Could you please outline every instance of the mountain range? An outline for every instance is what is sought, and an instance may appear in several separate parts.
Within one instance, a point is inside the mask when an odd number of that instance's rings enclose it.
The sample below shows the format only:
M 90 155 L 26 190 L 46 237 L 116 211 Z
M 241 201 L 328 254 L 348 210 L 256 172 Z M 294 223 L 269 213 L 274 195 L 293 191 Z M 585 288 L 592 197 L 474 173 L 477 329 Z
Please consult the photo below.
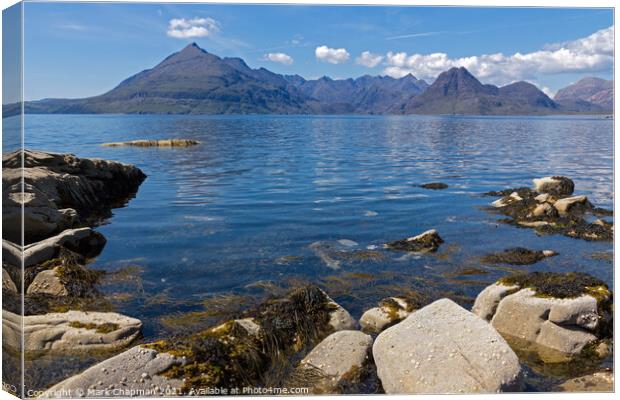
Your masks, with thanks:
M 366 75 L 355 79 L 336 80 L 326 77 L 309 81 L 298 75 L 279 75 L 264 68 L 252 69 L 241 58 L 221 58 L 204 50 L 194 43 L 166 58 L 153 68 L 142 71 L 128 78 L 111 90 L 101 95 L 82 99 L 48 99 L 25 102 L 25 113 L 61 113 L 72 114 L 95 113 L 212 114 L 446 114 L 515 115 L 574 113 L 579 112 L 598 113 L 611 111 L 613 104 L 613 82 L 594 78 L 587 78 L 562 90 L 552 99 L 531 83 L 519 82 L 500 87 L 482 83 L 464 68 L 453 68 L 440 74 L 431 85 L 410 75 L 399 78 Z M 5 105 L 5 115 L 19 112 L 15 105 Z

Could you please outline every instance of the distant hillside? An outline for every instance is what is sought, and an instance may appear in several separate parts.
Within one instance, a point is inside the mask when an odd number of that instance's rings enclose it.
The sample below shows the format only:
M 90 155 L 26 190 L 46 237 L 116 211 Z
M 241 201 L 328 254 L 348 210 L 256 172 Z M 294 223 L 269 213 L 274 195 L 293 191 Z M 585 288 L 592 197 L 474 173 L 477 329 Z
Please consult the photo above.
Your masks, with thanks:
M 595 91 L 589 94 L 588 100 L 554 101 L 533 85 L 525 82 L 518 82 L 500 88 L 483 84 L 464 68 L 453 68 L 440 74 L 431 86 L 409 74 L 399 79 L 383 76 L 364 76 L 354 79 L 334 80 L 328 77 L 309 81 L 297 75 L 279 75 L 264 68 L 252 69 L 241 58 L 221 58 L 202 49 L 194 43 L 166 58 L 156 66 L 133 75 L 108 92 L 101 95 L 82 99 L 49 99 L 27 102 L 25 106 L 26 113 L 136 113 L 169 114 L 428 114 L 533 115 L 582 112 L 601 112 L 601 107 L 593 101 L 604 101 L 604 91 Z M 20 111 L 18 106 L 6 105 L 2 108 L 10 115 Z
M 592 77 L 587 77 L 558 91 L 554 98 L 558 103 L 569 105 L 580 104 L 582 108 L 587 107 L 595 108 L 600 107 L 601 110 L 608 111 L 613 110 L 613 99 L 614 95 L 613 80 L 608 80 Z M 589 106 L 587 103 L 591 103 Z
M 463 67 L 459 68 L 453 68 L 440 74 L 434 83 L 426 89 L 424 93 L 410 100 L 394 111 L 406 114 L 465 114 L 498 115 L 548 114 L 561 112 L 560 107 L 546 95 L 533 85 L 525 82 L 518 82 L 499 88 L 492 85 L 484 85 L 479 81 Z

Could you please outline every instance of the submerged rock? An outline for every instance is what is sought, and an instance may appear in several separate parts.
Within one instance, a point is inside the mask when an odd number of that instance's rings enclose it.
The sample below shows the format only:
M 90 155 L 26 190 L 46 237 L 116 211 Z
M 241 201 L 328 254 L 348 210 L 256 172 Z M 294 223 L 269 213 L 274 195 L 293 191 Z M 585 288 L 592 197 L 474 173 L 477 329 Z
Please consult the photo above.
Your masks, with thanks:
M 91 367 L 80 373 L 53 386 L 43 393 L 42 398 L 73 398 L 86 396 L 91 397 L 128 397 L 175 396 L 179 396 L 184 382 L 180 379 L 172 379 L 163 375 L 164 372 L 183 364 L 183 360 L 167 353 L 160 353 L 152 349 L 137 346 Z
M 520 387 L 521 369 L 517 357 L 502 337 L 487 323 L 450 300 L 441 299 L 413 313 L 402 322 L 382 332 L 377 338 L 373 346 L 373 354 L 382 386 L 387 394 L 446 393 L 494 393 L 500 391 L 514 391 Z
M 409 296 L 403 296 L 401 297 L 393 297 L 384 299 L 380 302 L 379 307 L 375 307 L 368 310 L 364 313 L 360 319 L 360 324 L 364 332 L 378 333 L 382 331 L 386 328 L 402 320 L 408 316 L 414 311 L 420 307 L 419 299 L 415 299 Z
M 570 379 L 558 385 L 553 391 L 572 392 L 613 392 L 614 388 L 614 375 L 612 371 L 602 371 Z
M 390 249 L 413 252 L 435 252 L 444 241 L 439 235 L 435 229 L 431 229 L 416 236 L 387 243 L 385 247 Z
M 438 182 L 431 182 L 433 183 L 428 183 L 420 185 L 420 187 L 427 189 L 436 190 L 440 190 L 448 188 L 448 185 L 444 183 Z
M 139 320 L 115 313 L 107 312 L 93 312 L 71 311 L 64 313 L 52 313 L 41 315 L 19 316 L 3 309 L 3 329 L 4 345 L 12 349 L 19 349 L 21 340 L 21 328 L 23 322 L 24 344 L 23 351 L 37 353 L 50 351 L 57 352 L 72 352 L 81 353 L 92 351 L 120 349 L 128 345 L 139 336 L 142 324 Z
M 533 264 L 548 257 L 556 256 L 558 253 L 551 250 L 531 250 L 524 248 L 518 247 L 516 248 L 507 249 L 501 252 L 487 255 L 482 258 L 482 263 L 493 264 L 529 265 Z
M 479 294 L 472 309 L 475 314 L 488 321 L 503 335 L 542 346 L 570 356 L 578 355 L 588 346 L 611 335 L 612 316 L 611 305 L 612 294 L 604 283 L 588 275 L 579 273 L 568 273 L 534 272 L 526 274 L 519 274 L 507 277 L 488 287 Z
M 8 230 L 4 231 L 3 238 L 17 243 L 21 241 L 21 233 L 17 228 L 21 225 L 12 225 L 14 229 L 6 225 L 7 221 L 14 221 L 24 205 L 25 219 L 33 223 L 25 226 L 25 242 L 29 243 L 46 237 L 76 224 L 78 217 L 82 221 L 95 216 L 108 215 L 110 208 L 121 206 L 136 193 L 139 186 L 146 177 L 142 171 L 134 166 L 106 160 L 79 158 L 71 154 L 59 154 L 28 150 L 11 152 L 3 156 L 3 198 L 9 200 L 3 208 L 3 221 Z M 25 185 L 23 194 L 21 188 L 22 177 Z
M 332 393 L 337 392 L 337 388 L 342 385 L 353 385 L 359 378 L 369 360 L 369 352 L 373 341 L 370 336 L 358 331 L 344 330 L 332 334 L 319 343 L 301 362 L 295 374 L 302 378 L 299 383 L 303 386 L 311 385 L 313 393 Z
M 108 147 L 121 147 L 125 146 L 142 147 L 187 147 L 197 145 L 201 143 L 200 141 L 189 139 L 163 139 L 159 140 L 138 140 L 122 142 L 115 142 L 105 143 L 101 146 Z
M 535 179 L 533 179 L 534 186 L 536 191 L 540 193 L 548 193 L 553 195 L 562 196 L 569 196 L 573 193 L 574 189 L 574 182 L 570 179 L 566 177 L 560 176 L 553 176 L 551 177 L 546 177 Z

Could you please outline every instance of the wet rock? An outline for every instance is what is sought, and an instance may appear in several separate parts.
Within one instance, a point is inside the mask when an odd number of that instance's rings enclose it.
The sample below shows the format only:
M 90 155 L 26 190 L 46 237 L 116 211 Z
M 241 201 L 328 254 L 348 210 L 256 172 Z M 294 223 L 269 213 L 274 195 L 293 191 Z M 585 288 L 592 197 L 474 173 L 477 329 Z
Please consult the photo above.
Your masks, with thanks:
M 344 330 L 332 334 L 319 343 L 301 362 L 295 374 L 303 376 L 304 374 L 312 378 L 305 382 L 311 385 L 314 393 L 334 393 L 339 385 L 350 385 L 359 377 L 359 373 L 369 360 L 369 351 L 372 345 L 372 338 L 368 335 L 358 331 Z
M 189 139 L 163 139 L 159 140 L 138 140 L 122 142 L 117 142 L 105 143 L 101 146 L 108 147 L 122 147 L 126 146 L 139 147 L 187 147 L 197 145 L 201 143 L 200 141 Z
M 175 366 L 183 364 L 182 360 L 167 353 L 159 353 L 155 350 L 137 346 L 89 368 L 79 374 L 69 378 L 49 388 L 41 397 L 46 398 L 67 398 L 84 397 L 88 392 L 88 397 L 132 397 L 137 395 L 141 397 L 147 397 L 164 395 L 171 396 L 177 396 L 181 394 L 182 380 L 168 378 L 162 374 Z M 93 394 L 89 393 L 90 388 Z
M 2 269 L 2 290 L 5 291 L 14 293 L 18 293 L 18 290 L 16 286 L 8 272 L 3 268 Z
M 534 186 L 536 191 L 540 193 L 547 193 L 558 196 L 569 196 L 573 193 L 574 189 L 574 182 L 570 179 L 566 177 L 560 176 L 554 176 L 550 177 L 546 177 L 535 179 L 533 179 Z
M 91 351 L 123 349 L 139 336 L 142 324 L 139 320 L 115 313 L 107 312 L 93 312 L 71 311 L 64 313 L 52 313 L 41 315 L 32 315 L 23 317 L 3 310 L 3 335 L 6 345 L 10 348 L 17 349 L 21 340 L 20 329 L 23 320 L 24 344 L 24 351 L 37 353 L 50 351 L 55 352 L 72 352 L 81 353 Z
M 614 388 L 614 376 L 612 371 L 601 371 L 579 377 L 570 379 L 557 386 L 553 391 L 574 392 L 613 392 Z
M 412 298 L 402 297 L 392 297 L 384 299 L 380 302 L 379 307 L 375 307 L 368 310 L 364 313 L 360 319 L 360 324 L 364 332 L 378 333 L 382 331 L 386 328 L 404 319 L 420 306 L 419 302 Z
M 67 289 L 61 281 L 59 275 L 59 268 L 55 268 L 50 270 L 45 270 L 38 273 L 27 289 L 27 294 L 31 295 L 34 294 L 48 294 L 54 296 L 67 296 L 69 293 Z
M 63 247 L 83 256 L 89 257 L 93 257 L 99 254 L 105 245 L 106 241 L 105 237 L 101 234 L 89 228 L 79 228 L 66 230 L 57 235 L 35 243 L 25 246 L 24 251 L 24 266 L 27 267 L 47 261 L 57 257 L 61 248 Z
M 605 284 L 585 274 L 573 273 L 566 274 L 533 272 L 528 274 L 519 274 L 504 278 L 481 292 L 475 302 L 472 312 L 491 323 L 500 333 L 572 356 L 581 353 L 585 347 L 611 335 L 612 314 L 611 307 L 612 295 Z
M 515 248 L 507 249 L 501 252 L 487 255 L 482 258 L 482 263 L 493 264 L 527 265 L 533 264 L 544 259 L 559 254 L 551 250 L 534 250 L 519 247 Z
M 95 215 L 108 215 L 110 208 L 121 206 L 134 194 L 146 176 L 141 170 L 131 165 L 98 159 L 81 159 L 69 154 L 60 154 L 26 150 L 12 152 L 3 156 L 3 198 L 10 199 L 11 210 L 7 212 L 3 211 L 3 217 L 10 218 L 21 205 L 28 206 L 25 213 L 34 223 L 31 231 L 24 232 L 26 244 L 42 239 L 65 228 L 68 223 L 75 224 L 73 220 L 78 213 L 83 220 Z M 4 235 L 5 239 L 19 243 L 21 234 L 17 231 L 10 235 Z M 26 193 L 21 193 L 22 176 L 24 181 Z M 22 155 L 24 168 L 22 169 Z
M 502 337 L 488 324 L 481 319 L 447 299 L 441 299 L 413 313 L 402 322 L 382 332 L 377 338 L 373 346 L 373 354 L 382 386 L 387 394 L 445 393 L 486 393 L 517 390 L 520 386 L 521 370 L 517 357 Z
M 491 203 L 492 206 L 498 208 L 506 207 L 506 206 L 523 201 L 523 198 L 516 192 L 512 192 L 512 193 L 497 200 Z
M 323 292 L 326 297 L 328 301 L 328 304 L 331 309 L 329 313 L 329 320 L 328 325 L 335 331 L 356 329 L 357 325 L 357 321 L 351 316 L 349 312 L 337 303 L 332 299 L 324 292 Z
M 427 189 L 436 190 L 440 190 L 448 188 L 448 185 L 444 183 L 438 182 L 431 182 L 433 183 L 428 183 L 420 185 L 420 187 Z
M 586 196 L 574 196 L 557 200 L 554 204 L 554 208 L 558 211 L 560 215 L 565 215 L 574 212 L 579 212 L 583 213 L 589 204 L 588 200 Z
M 547 216 L 552 218 L 557 217 L 558 213 L 557 209 L 552 205 L 549 203 L 544 202 L 540 204 L 534 208 L 534 210 L 527 216 L 538 217 L 543 217 Z
M 444 241 L 439 235 L 435 229 L 431 229 L 416 236 L 405 239 L 394 241 L 386 244 L 385 247 L 390 249 L 403 251 L 416 252 L 435 252 Z

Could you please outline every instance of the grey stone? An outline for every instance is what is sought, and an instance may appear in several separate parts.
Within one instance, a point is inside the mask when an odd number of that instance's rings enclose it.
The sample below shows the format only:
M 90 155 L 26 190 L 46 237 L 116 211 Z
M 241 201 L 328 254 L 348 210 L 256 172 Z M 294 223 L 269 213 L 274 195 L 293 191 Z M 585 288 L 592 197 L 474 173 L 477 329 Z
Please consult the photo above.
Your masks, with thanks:
M 24 347 L 24 352 L 74 352 L 79 353 L 102 350 L 112 350 L 124 348 L 139 336 L 142 324 L 139 320 L 115 313 L 109 312 L 93 312 L 71 311 L 64 313 L 52 313 L 40 315 L 31 315 L 23 317 L 5 310 L 2 310 L 3 320 L 2 321 L 4 344 L 10 348 L 16 349 L 20 347 L 20 332 L 23 321 Z M 106 324 L 114 324 L 114 329 L 108 325 L 109 329 L 100 332 L 96 329 Z
M 41 263 L 56 257 L 61 247 L 64 247 L 79 254 L 90 257 L 97 255 L 105 245 L 106 241 L 103 235 L 89 228 L 80 228 L 78 229 L 69 229 L 64 231 L 57 235 L 29 245 L 25 246 L 23 254 L 24 258 L 24 266 L 27 267 Z
M 553 217 L 557 216 L 558 212 L 551 204 L 547 203 L 543 203 L 538 205 L 537 205 L 532 212 L 530 216 L 536 217 L 547 216 Z
M 590 330 L 595 330 L 598 326 L 599 322 L 598 307 L 597 300 L 591 296 L 585 295 L 576 298 L 566 299 L 560 299 L 552 305 L 550 311 L 548 320 L 560 325 L 575 325 Z
M 500 283 L 496 283 L 488 286 L 480 292 L 475 301 L 471 311 L 476 315 L 485 320 L 490 321 L 494 314 L 500 301 L 506 296 L 514 292 L 520 288 L 518 286 L 510 285 L 504 285 Z
M 580 207 L 584 207 L 589 204 L 588 200 L 586 196 L 580 195 L 582 196 L 576 196 L 564 198 L 560 199 L 555 202 L 553 206 L 556 208 L 560 215 L 564 215 L 569 213 L 574 209 Z
M 579 377 L 570 379 L 557 386 L 557 391 L 572 392 L 614 392 L 614 375 L 612 371 L 601 371 Z
M 7 271 L 3 268 L 2 271 L 2 290 L 5 291 L 16 293 L 18 293 L 18 290 L 15 284 L 10 276 Z
M 167 378 L 160 374 L 175 365 L 181 365 L 183 361 L 167 353 L 159 353 L 154 350 L 137 346 L 95 365 L 78 374 L 56 384 L 43 393 L 42 398 L 108 397 L 125 397 L 180 396 L 183 385 L 183 380 Z
M 574 189 L 574 182 L 570 179 L 566 177 L 556 176 L 552 177 L 552 176 L 535 179 L 533 179 L 534 186 L 536 191 L 540 193 L 548 193 L 560 196 L 569 196 L 573 193 Z
M 597 340 L 596 336 L 588 332 L 578 329 L 567 327 L 561 327 L 552 322 L 547 320 L 541 324 L 540 331 L 535 342 L 538 344 L 558 351 L 567 354 L 579 354 L 587 344 L 592 343 Z
M 28 294 L 47 294 L 55 296 L 67 296 L 69 293 L 67 289 L 58 276 L 58 269 L 55 268 L 51 270 L 45 270 L 38 273 L 29 286 L 26 292 Z
M 389 298 L 399 307 L 396 309 L 390 309 L 390 307 L 384 306 L 375 307 L 368 310 L 364 313 L 360 319 L 360 324 L 363 331 L 367 332 L 376 333 L 380 332 L 388 326 L 405 318 L 411 314 L 411 311 L 406 310 L 413 310 L 414 305 L 409 304 L 406 299 L 395 297 Z
M 349 312 L 337 303 L 332 299 L 325 293 L 330 303 L 335 309 L 329 313 L 329 317 L 330 315 L 329 325 L 334 331 L 349 330 L 356 329 L 357 325 L 357 321 L 351 316 Z
M 501 208 L 513 203 L 522 201 L 524 199 L 516 192 L 514 192 L 509 195 L 501 198 L 492 202 L 491 204 L 492 206 L 497 208 Z
M 299 368 L 312 371 L 320 376 L 319 380 L 312 383 L 313 387 L 315 393 L 330 393 L 340 384 L 346 380 L 354 378 L 356 370 L 359 371 L 369 361 L 368 353 L 372 344 L 372 339 L 370 336 L 358 331 L 344 330 L 332 334 L 319 343 L 301 362 Z
M 485 393 L 516 390 L 520 387 L 521 370 L 518 358 L 505 341 L 490 325 L 480 318 L 447 299 L 441 299 L 413 313 L 403 321 L 381 333 L 377 338 L 373 346 L 373 353 L 378 375 L 387 394 L 447 393 Z

